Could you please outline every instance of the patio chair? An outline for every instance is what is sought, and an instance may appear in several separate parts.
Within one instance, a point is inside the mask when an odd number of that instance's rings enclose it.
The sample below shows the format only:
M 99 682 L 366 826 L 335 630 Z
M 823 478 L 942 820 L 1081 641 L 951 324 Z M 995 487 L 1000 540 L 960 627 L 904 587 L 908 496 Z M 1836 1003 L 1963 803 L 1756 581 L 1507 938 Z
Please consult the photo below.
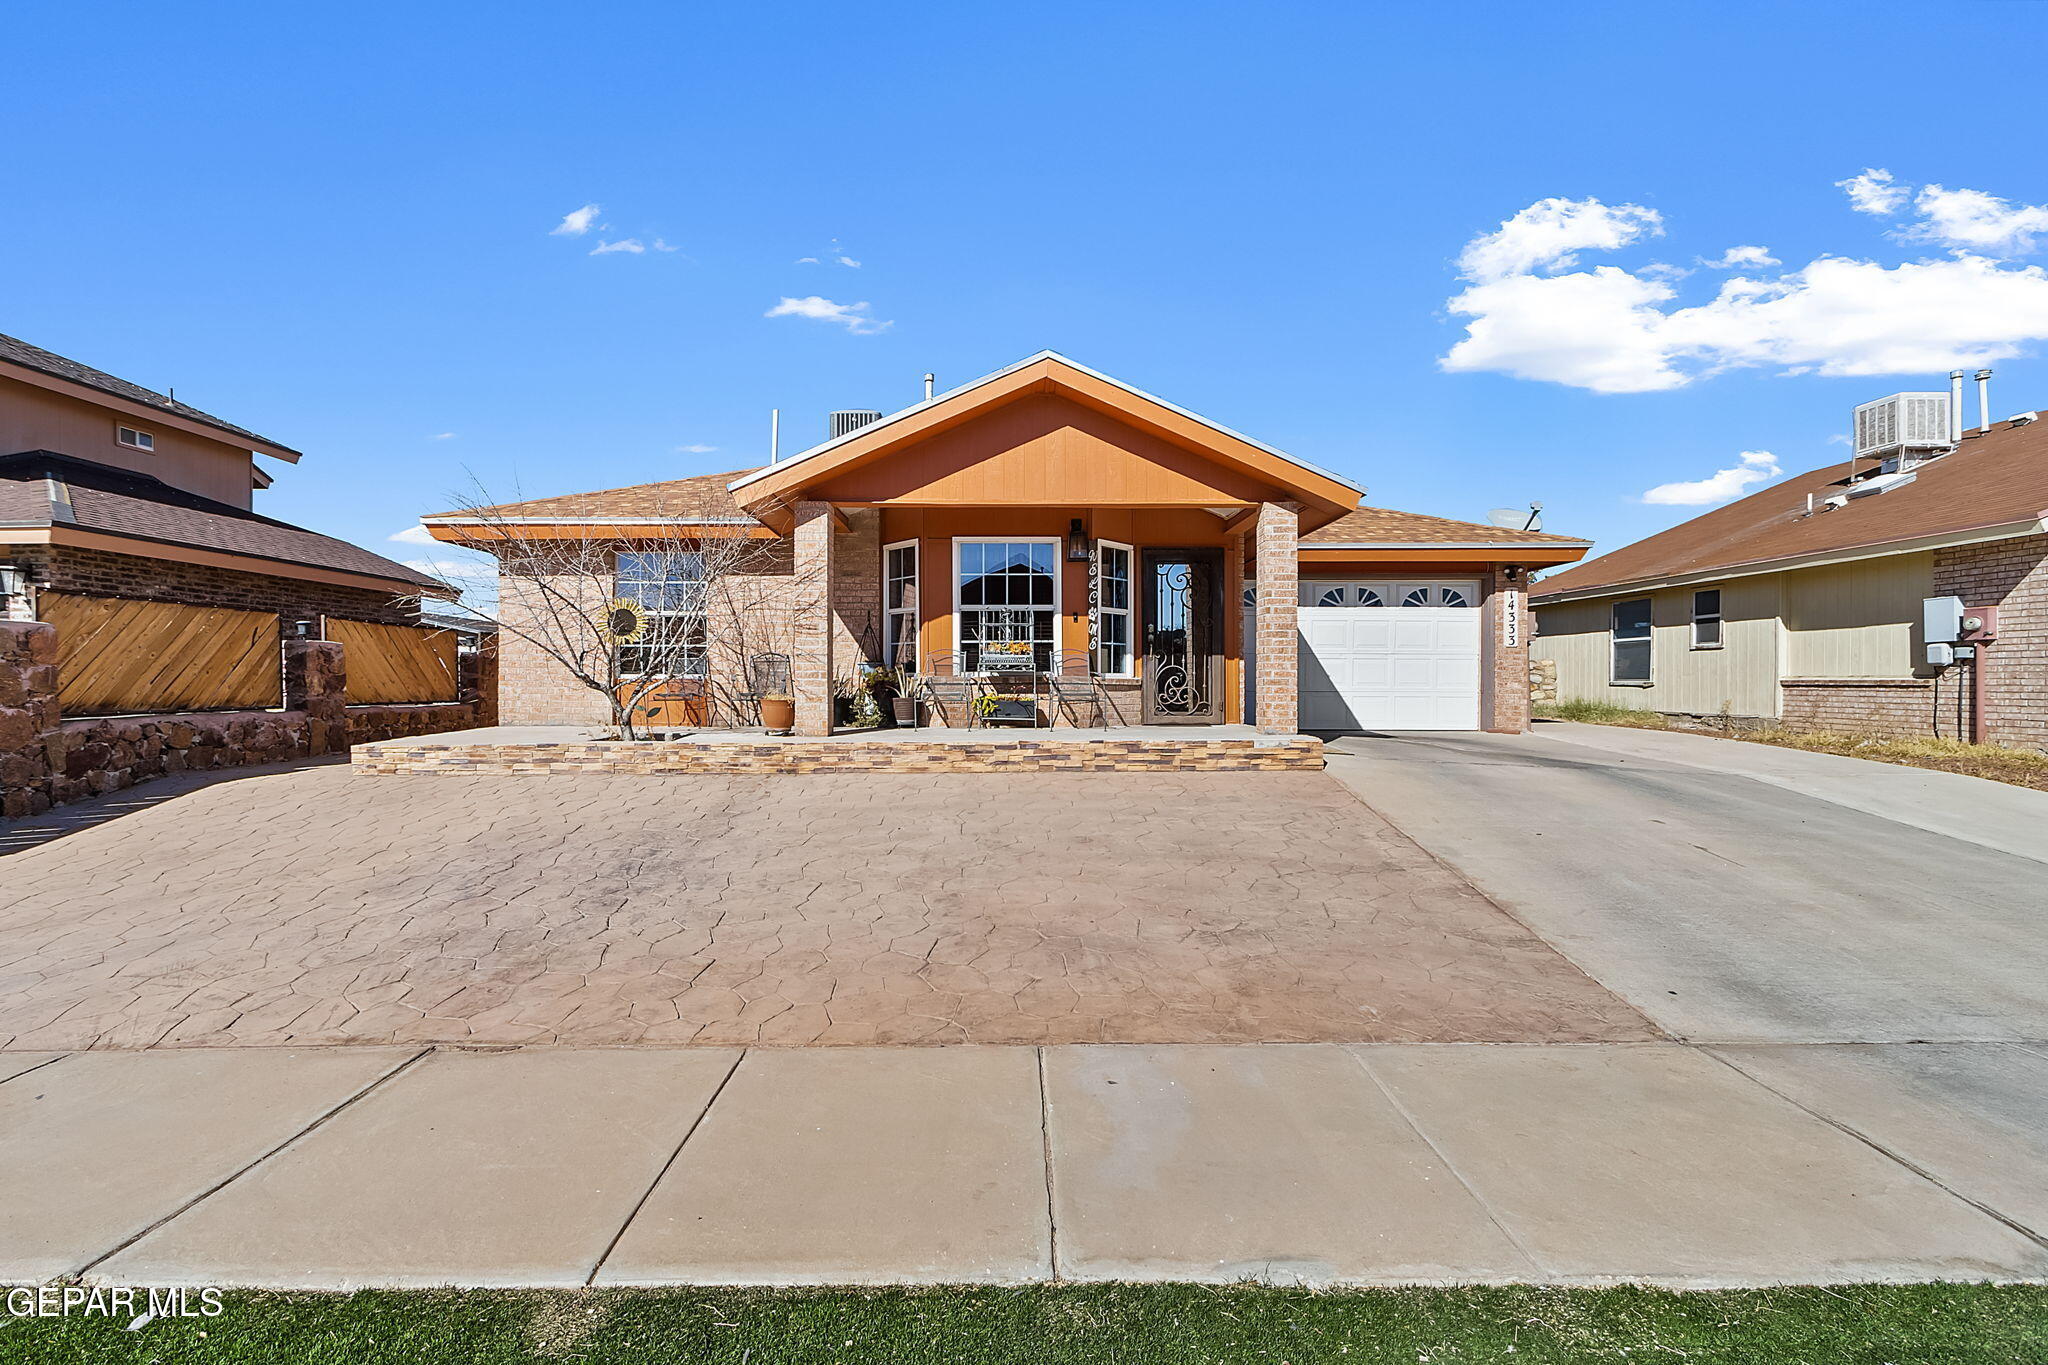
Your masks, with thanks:
M 961 656 L 956 653 L 936 653 L 929 656 L 929 671 L 919 677 L 919 687 L 924 697 L 948 727 L 976 728 L 982 721 L 974 703 L 982 691 L 981 680 L 960 671 Z
M 760 724 L 760 701 L 766 695 L 789 695 L 791 684 L 791 661 L 787 654 L 770 652 L 753 655 L 748 661 L 747 674 L 748 688 L 738 694 L 738 699 L 748 708 L 753 724 Z
M 1104 697 L 1093 672 L 1091 656 L 1085 652 L 1063 652 L 1057 656 L 1055 668 L 1049 680 L 1055 712 L 1066 714 L 1078 724 L 1079 707 L 1085 707 L 1092 718 L 1088 725 L 1099 728 L 1107 725 Z

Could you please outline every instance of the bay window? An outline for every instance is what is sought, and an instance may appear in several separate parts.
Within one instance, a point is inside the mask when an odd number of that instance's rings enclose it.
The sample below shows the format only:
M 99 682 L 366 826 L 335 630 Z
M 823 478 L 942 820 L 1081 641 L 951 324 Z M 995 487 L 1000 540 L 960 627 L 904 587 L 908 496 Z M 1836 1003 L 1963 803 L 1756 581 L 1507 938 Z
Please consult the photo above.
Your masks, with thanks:
M 961 670 L 980 673 L 994 664 L 1028 665 L 1042 672 L 1052 671 L 1058 612 L 1057 569 L 1060 543 L 1054 538 L 956 539 L 956 614 Z

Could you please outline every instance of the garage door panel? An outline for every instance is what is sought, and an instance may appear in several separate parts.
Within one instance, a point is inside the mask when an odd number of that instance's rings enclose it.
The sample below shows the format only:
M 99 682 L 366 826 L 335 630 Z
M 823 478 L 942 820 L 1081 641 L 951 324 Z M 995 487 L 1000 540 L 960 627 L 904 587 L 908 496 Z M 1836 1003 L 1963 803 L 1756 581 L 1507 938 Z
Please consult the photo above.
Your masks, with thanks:
M 1481 610 L 1471 607 L 1348 607 L 1303 607 L 1298 612 L 1302 725 L 1309 729 L 1476 729 L 1479 725 Z

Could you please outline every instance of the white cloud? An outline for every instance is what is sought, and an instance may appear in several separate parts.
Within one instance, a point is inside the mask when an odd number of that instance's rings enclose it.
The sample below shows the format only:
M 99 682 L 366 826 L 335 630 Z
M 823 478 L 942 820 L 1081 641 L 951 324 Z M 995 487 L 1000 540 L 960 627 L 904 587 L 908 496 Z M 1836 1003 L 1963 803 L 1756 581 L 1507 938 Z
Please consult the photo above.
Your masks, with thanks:
M 429 601 L 425 609 L 452 615 L 478 615 L 495 618 L 497 607 L 497 561 L 490 555 L 444 545 L 440 554 L 400 560 L 405 566 L 459 591 L 459 608 Z
M 666 243 L 664 239 L 657 236 L 651 245 L 654 251 L 666 253 L 680 251 L 679 247 Z
M 1910 193 L 1910 187 L 1896 184 L 1890 171 L 1877 168 L 1868 168 L 1861 173 L 1836 183 L 1848 196 L 1855 211 L 1876 216 L 1890 216 L 1896 214 L 1904 205 Z
M 1782 472 L 1775 454 L 1768 451 L 1745 451 L 1740 453 L 1736 466 L 1720 470 L 1705 479 L 1662 484 L 1647 490 L 1640 499 L 1645 504 L 1695 507 L 1719 504 L 1740 496 L 1752 486 L 1778 478 Z
M 2048 206 L 2016 204 L 1973 188 L 1950 190 L 1936 183 L 1924 186 L 1915 199 L 1915 208 L 1922 221 L 1899 231 L 1900 239 L 1930 241 L 1955 249 L 2021 254 L 2035 250 L 2038 236 L 2048 232 Z
M 877 333 L 893 325 L 892 321 L 878 320 L 872 317 L 870 304 L 864 301 L 843 305 L 820 296 L 813 295 L 800 298 L 783 297 L 763 316 L 771 318 L 787 316 L 801 317 L 844 325 L 850 333 L 861 335 Z
M 456 433 L 450 431 L 435 434 L 429 439 L 440 441 L 455 439 Z
M 861 268 L 861 262 L 845 255 L 841 255 L 836 258 L 838 264 L 846 267 L 858 269 Z
M 714 452 L 719 448 L 713 445 L 699 443 L 676 447 L 677 453 L 706 454 Z
M 590 230 L 601 211 L 599 205 L 591 203 L 575 210 L 566 215 L 556 227 L 550 230 L 550 235 L 581 236 Z
M 423 524 L 417 524 L 387 537 L 387 541 L 408 544 L 432 545 L 437 543 Z
M 837 239 L 833 239 L 825 250 L 816 255 L 808 255 L 795 259 L 794 264 L 822 265 L 827 264 L 856 269 L 861 268 L 862 262 L 845 253 Z
M 799 264 L 821 264 L 819 258 L 814 256 L 807 256 L 805 257 L 797 258 L 794 263 Z
M 1617 215 L 1603 204 L 1542 201 L 1471 244 L 1460 261 L 1471 283 L 1446 304 L 1451 313 L 1467 319 L 1466 334 L 1439 362 L 1447 371 L 1490 371 L 1610 393 L 1668 390 L 1731 368 L 1764 367 L 1841 376 L 1941 371 L 2006 359 L 2048 336 L 2048 271 L 1958 249 L 1952 257 L 1884 265 L 1875 261 L 1824 255 L 1800 268 L 1768 276 L 1737 275 L 1722 282 L 1711 300 L 1680 308 L 1669 272 L 1651 267 L 1570 269 L 1575 251 L 1592 249 L 1596 235 L 1627 244 L 1647 232 L 1646 220 Z M 1736 248 L 1727 259 L 1759 248 Z
M 1712 260 L 1701 259 L 1701 264 L 1710 269 L 1730 269 L 1763 268 L 1779 265 L 1783 263 L 1762 246 L 1741 245 L 1728 248 L 1720 257 Z
M 1647 236 L 1662 235 L 1661 216 L 1654 210 L 1629 204 L 1610 207 L 1596 199 L 1576 201 L 1553 197 L 1533 204 L 1503 222 L 1497 230 L 1471 240 L 1459 257 L 1460 274 L 1480 284 L 1540 270 L 1551 274 L 1577 265 L 1577 252 L 1584 249 L 1615 250 Z
M 601 242 L 589 252 L 590 256 L 618 253 L 644 254 L 646 246 L 636 238 L 626 238 L 608 242 Z

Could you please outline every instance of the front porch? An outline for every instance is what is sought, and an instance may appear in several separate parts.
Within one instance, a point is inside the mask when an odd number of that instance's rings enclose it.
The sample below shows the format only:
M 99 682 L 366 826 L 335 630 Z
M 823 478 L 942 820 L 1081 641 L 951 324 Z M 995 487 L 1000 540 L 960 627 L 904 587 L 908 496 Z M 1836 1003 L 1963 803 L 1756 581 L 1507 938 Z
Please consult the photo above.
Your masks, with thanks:
M 758 731 L 692 730 L 657 740 L 623 741 L 605 738 L 601 729 L 578 726 L 500 726 L 359 745 L 351 753 L 355 771 L 375 775 L 426 774 L 520 775 L 585 774 L 655 775 L 714 774 L 1314 771 L 1324 768 L 1323 741 L 1310 736 L 1264 736 L 1248 725 L 1132 726 L 1034 731 L 941 727 L 839 731 L 829 736 L 772 736 Z

